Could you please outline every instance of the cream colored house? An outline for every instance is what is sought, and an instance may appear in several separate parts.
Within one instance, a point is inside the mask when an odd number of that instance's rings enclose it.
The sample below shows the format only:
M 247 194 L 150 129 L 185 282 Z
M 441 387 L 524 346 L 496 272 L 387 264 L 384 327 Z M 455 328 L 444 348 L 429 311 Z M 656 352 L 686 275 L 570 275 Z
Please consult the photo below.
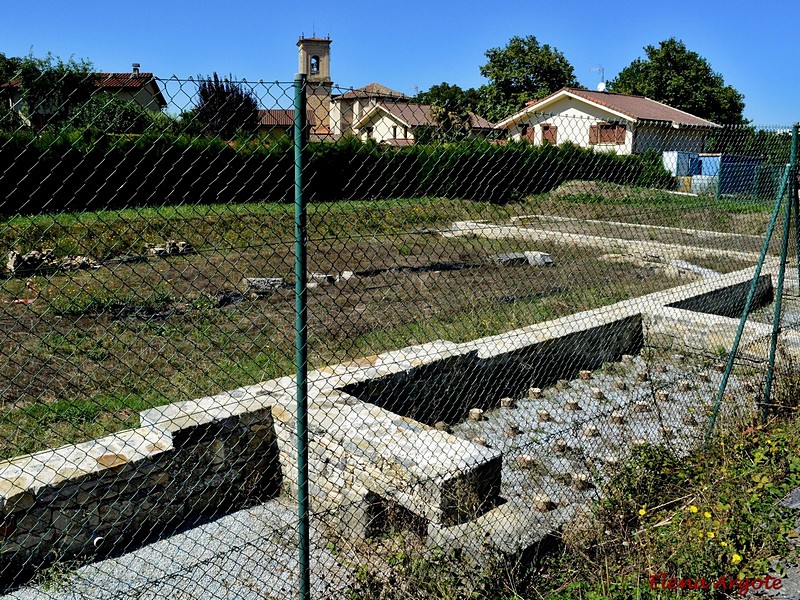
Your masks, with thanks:
M 159 112 L 167 106 L 167 102 L 162 93 L 153 73 L 144 73 L 140 72 L 138 65 L 134 65 L 131 73 L 95 73 L 93 84 L 97 93 L 109 93 L 120 99 L 133 102 L 150 111 Z
M 535 144 L 562 144 L 568 142 L 581 147 L 623 154 L 637 154 L 650 150 L 702 152 L 708 134 L 720 127 L 709 121 L 645 97 L 570 88 L 564 88 L 542 100 L 529 103 L 524 109 L 498 123 L 495 127 L 507 131 L 507 139 L 520 141 L 525 140 Z
M 376 102 L 370 107 L 362 111 L 361 117 L 354 122 L 351 127 L 352 133 L 364 140 L 373 139 L 381 143 L 397 146 L 413 144 L 415 137 L 415 131 L 420 127 L 436 127 L 437 123 L 431 114 L 431 105 L 425 104 L 418 104 L 406 101 L 392 101 L 382 100 Z M 469 137 L 474 138 L 486 137 L 494 131 L 492 124 L 474 113 L 469 113 L 470 119 L 470 132 Z
M 332 96 L 330 116 L 331 124 L 331 133 L 338 137 L 349 135 L 365 137 L 367 127 L 376 125 L 361 124 L 367 115 L 372 115 L 380 105 L 387 106 L 397 102 L 407 106 L 410 102 L 410 98 L 402 93 L 377 83 L 371 83 L 363 87 L 349 90 L 337 95 Z M 412 117 L 409 111 L 405 111 L 407 119 Z M 394 124 L 402 126 L 398 122 Z M 383 136 L 383 140 L 389 136 Z M 406 122 L 407 127 L 411 126 Z M 382 124 L 377 126 L 382 128 Z

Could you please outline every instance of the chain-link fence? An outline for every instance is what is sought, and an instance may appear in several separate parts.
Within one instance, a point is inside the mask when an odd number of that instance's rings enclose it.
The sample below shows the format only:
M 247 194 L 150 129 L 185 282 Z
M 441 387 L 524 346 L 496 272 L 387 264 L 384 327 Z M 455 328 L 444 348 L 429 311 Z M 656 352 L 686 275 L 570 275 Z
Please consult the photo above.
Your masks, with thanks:
M 636 448 L 656 444 L 683 456 L 703 443 L 711 415 L 730 426 L 762 411 L 771 339 L 778 336 L 776 368 L 791 370 L 796 355 L 797 283 L 787 272 L 777 334 L 773 334 L 773 305 L 782 245 L 794 261 L 795 237 L 765 234 L 789 224 L 775 201 L 797 196 L 790 170 L 791 128 L 723 127 L 642 99 L 577 90 L 561 91 L 544 112 L 535 104 L 496 125 L 465 109 L 426 105 L 377 84 L 355 89 L 335 87 L 312 69 L 307 83 L 247 83 L 223 79 L 161 80 L 144 73 L 94 75 L 85 95 L 41 97 L 21 80 L 5 85 L 0 137 L 0 247 L 9 254 L 0 286 L 0 517 L 0 581 L 10 597 L 285 597 L 308 591 L 313 598 L 439 597 L 397 576 L 397 567 L 435 566 L 452 596 L 492 593 L 497 574 L 525 564 L 562 527 L 603 496 L 604 485 Z M 778 374 L 770 407 L 790 404 Z M 306 261 L 297 271 L 296 237 Z M 738 360 L 725 363 L 736 337 Z M 748 299 L 752 318 L 739 324 Z M 310 590 L 300 582 L 310 568 Z

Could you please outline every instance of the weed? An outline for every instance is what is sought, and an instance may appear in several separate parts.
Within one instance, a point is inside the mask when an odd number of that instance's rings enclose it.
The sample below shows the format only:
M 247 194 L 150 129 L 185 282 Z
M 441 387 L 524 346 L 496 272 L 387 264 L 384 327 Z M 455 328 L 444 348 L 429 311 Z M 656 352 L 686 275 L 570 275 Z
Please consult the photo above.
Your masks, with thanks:
M 68 560 L 58 560 L 46 568 L 37 571 L 33 581 L 45 592 L 54 592 L 65 591 L 70 581 L 75 575 L 75 571 L 80 565 L 80 561 Z
M 624 599 L 661 597 L 658 590 L 651 590 L 649 576 L 662 573 L 678 578 L 765 577 L 772 556 L 790 553 L 788 540 L 794 536 L 795 514 L 777 504 L 789 491 L 800 484 L 800 460 L 794 458 L 800 424 L 795 421 L 718 436 L 708 450 L 680 458 L 664 448 L 648 446 L 634 450 L 631 461 L 606 485 L 604 499 L 596 507 L 592 516 L 564 531 L 562 553 L 548 557 L 543 567 L 552 597 L 566 599 L 610 597 Z M 682 597 L 701 597 L 699 593 L 687 593 Z

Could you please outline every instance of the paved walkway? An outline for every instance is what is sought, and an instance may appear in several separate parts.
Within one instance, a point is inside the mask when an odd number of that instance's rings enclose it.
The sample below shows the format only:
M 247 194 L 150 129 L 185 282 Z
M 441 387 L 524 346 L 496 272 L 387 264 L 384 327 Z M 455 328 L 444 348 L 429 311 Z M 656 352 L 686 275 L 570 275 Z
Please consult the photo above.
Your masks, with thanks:
M 60 599 L 64 600 L 91 599 L 169 599 L 181 600 L 214 598 L 227 600 L 266 599 L 280 600 L 296 597 L 297 545 L 297 528 L 296 505 L 291 498 L 280 498 L 263 505 L 240 511 L 116 557 L 100 561 L 60 575 L 52 569 L 50 578 L 17 590 L 2 598 L 20 600 Z M 312 573 L 325 574 L 313 582 L 313 598 L 341 599 L 350 577 L 349 570 L 339 564 L 331 552 L 317 544 L 318 536 L 312 535 Z

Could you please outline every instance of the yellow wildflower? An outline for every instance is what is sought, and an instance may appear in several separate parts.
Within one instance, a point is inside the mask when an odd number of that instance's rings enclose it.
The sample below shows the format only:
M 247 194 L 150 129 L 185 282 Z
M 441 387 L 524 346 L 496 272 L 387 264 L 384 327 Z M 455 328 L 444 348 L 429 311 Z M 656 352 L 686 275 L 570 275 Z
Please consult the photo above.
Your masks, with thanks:
M 707 536 L 709 539 L 713 539 L 715 537 L 715 533 L 711 531 L 709 531 L 708 533 L 707 531 Z
M 727 542 L 723 541 L 721 541 L 720 544 L 721 547 L 727 547 Z
M 740 561 L 741 563 L 742 558 L 738 553 L 734 553 L 732 557 L 732 563 L 734 564 L 738 564 Z
M 638 510 L 639 515 L 643 516 L 646 514 L 646 510 L 645 507 L 643 507 Z
M 710 519 L 712 515 L 711 514 L 711 513 L 707 511 L 705 512 L 704 513 L 704 517 L 708 519 Z
M 698 512 L 698 508 L 696 506 L 692 505 L 691 504 L 688 508 L 689 511 L 693 513 L 697 513 Z

